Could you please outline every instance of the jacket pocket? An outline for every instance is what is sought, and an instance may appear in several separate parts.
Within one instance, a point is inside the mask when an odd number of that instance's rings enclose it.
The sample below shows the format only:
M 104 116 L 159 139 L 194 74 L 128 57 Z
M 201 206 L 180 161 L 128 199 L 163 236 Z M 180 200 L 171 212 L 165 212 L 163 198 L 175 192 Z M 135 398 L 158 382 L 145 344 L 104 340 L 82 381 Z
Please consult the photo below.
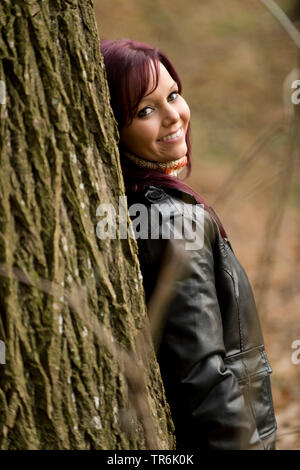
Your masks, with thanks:
M 263 439 L 275 431 L 277 427 L 274 412 L 273 402 L 271 392 L 270 375 L 272 371 L 263 345 L 225 358 L 225 364 L 235 375 L 240 385 L 246 401 L 249 405 L 255 420 L 260 438 Z

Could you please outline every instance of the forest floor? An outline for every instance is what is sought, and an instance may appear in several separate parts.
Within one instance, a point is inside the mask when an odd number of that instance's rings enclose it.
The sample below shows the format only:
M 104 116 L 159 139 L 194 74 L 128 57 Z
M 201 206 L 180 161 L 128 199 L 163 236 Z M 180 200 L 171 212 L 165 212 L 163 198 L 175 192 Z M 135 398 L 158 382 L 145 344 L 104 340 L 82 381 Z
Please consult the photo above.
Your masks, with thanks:
M 297 65 L 297 54 L 292 42 L 273 17 L 258 0 L 226 0 L 226 8 L 222 0 L 212 0 L 208 2 L 173 0 L 132 0 L 128 2 L 115 0 L 113 9 L 110 0 L 94 0 L 100 37 L 115 39 L 128 37 L 156 45 L 170 57 L 182 79 L 184 95 L 191 109 L 193 173 L 187 182 L 215 208 L 226 228 L 237 256 L 246 270 L 258 301 L 267 352 L 273 371 L 271 378 L 276 417 L 278 422 L 278 449 L 300 449 L 300 366 L 292 363 L 293 342 L 300 339 L 300 210 L 299 155 L 297 164 L 293 166 L 290 154 L 290 139 L 287 132 L 282 130 L 272 137 L 268 137 L 278 125 L 283 123 L 291 108 L 291 72 Z M 265 133 L 264 142 L 247 165 L 243 156 L 261 133 Z M 281 223 L 275 231 L 282 202 L 278 197 L 285 184 L 289 191 Z M 292 16 L 294 0 L 278 0 L 287 12 Z M 242 169 L 232 184 L 225 184 L 237 168 Z M 272 264 L 263 259 L 269 248 L 273 258 Z M 271 233 L 266 232 L 266 226 L 272 227 Z

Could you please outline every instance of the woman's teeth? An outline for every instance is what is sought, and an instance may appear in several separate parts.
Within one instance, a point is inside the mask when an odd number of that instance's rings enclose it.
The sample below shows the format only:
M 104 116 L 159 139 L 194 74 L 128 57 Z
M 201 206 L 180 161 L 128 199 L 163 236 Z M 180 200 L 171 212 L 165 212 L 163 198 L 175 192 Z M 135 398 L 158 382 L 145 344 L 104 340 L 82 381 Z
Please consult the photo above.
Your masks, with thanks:
M 176 138 L 180 136 L 182 131 L 182 128 L 180 128 L 177 132 L 169 135 L 158 140 L 163 141 L 168 141 Z

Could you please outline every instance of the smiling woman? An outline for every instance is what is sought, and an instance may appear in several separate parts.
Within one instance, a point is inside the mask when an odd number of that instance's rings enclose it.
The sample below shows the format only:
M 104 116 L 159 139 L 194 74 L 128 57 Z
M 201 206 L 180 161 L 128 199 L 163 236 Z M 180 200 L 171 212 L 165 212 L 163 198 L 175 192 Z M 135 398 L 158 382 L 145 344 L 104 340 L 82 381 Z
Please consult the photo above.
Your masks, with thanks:
M 148 89 L 140 102 L 136 113 L 131 122 L 124 125 L 120 132 L 120 141 L 122 145 L 135 154 L 147 160 L 159 162 L 166 162 L 184 157 L 187 152 L 187 146 L 185 138 L 188 128 L 190 117 L 190 110 L 185 100 L 179 93 L 177 84 L 173 79 L 163 64 L 159 63 L 159 76 L 157 85 L 155 89 L 155 69 L 152 61 L 151 66 L 152 72 Z
M 129 40 L 103 41 L 101 47 L 106 67 L 112 107 L 119 126 L 120 136 L 120 155 L 130 215 L 139 203 L 151 209 L 144 211 L 146 217 L 140 216 L 140 225 L 152 227 L 144 238 L 136 236 L 139 248 L 139 256 L 146 298 L 148 303 L 157 284 L 167 244 L 175 254 L 182 248 L 181 239 L 167 227 L 171 210 L 176 220 L 183 215 L 183 227 L 195 223 L 193 210 L 189 210 L 189 205 L 204 209 L 199 230 L 203 243 L 197 244 L 189 257 L 184 275 L 175 284 L 173 297 L 167 309 L 165 322 L 157 356 L 176 431 L 177 449 L 274 449 L 276 426 L 269 377 L 271 370 L 266 353 L 256 306 L 246 273 L 236 258 L 223 226 L 212 208 L 191 188 L 178 178 L 178 173 L 186 166 L 190 172 L 190 110 L 182 95 L 181 82 L 173 66 L 164 54 L 149 45 Z M 169 240 L 164 239 L 163 233 L 169 233 Z M 159 212 L 161 217 L 151 217 Z M 184 231 L 183 237 L 189 238 Z

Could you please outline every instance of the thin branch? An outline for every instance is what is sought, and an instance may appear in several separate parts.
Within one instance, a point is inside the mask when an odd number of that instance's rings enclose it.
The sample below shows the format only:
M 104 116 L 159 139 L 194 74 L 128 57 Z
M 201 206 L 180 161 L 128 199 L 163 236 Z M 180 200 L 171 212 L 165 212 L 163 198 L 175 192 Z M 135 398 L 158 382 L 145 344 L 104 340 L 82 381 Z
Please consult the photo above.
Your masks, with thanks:
M 273 0 L 260 0 L 278 21 L 290 37 L 298 49 L 300 49 L 300 33 L 286 14 Z
M 265 235 L 261 251 L 259 262 L 260 268 L 256 279 L 254 282 L 257 291 L 256 298 L 258 307 L 260 311 L 265 310 L 266 300 L 270 284 L 275 257 L 275 250 L 287 203 L 289 194 L 291 189 L 295 174 L 296 165 L 299 158 L 299 130 L 298 119 L 295 119 L 290 128 L 290 150 L 287 156 L 283 156 L 282 161 L 282 176 L 274 196 L 272 205 L 266 225 L 265 231 Z
M 223 206 L 228 198 L 228 197 L 232 196 L 234 186 L 236 182 L 240 180 L 245 171 L 256 158 L 257 158 L 260 151 L 264 146 L 286 130 L 286 123 L 282 120 L 275 123 L 258 135 L 258 136 L 252 144 L 240 158 L 236 166 L 221 187 L 216 196 L 214 203 L 216 205 L 220 202 Z
M 22 283 L 36 288 L 52 296 L 54 300 L 65 303 L 76 312 L 88 331 L 92 332 L 97 337 L 99 344 L 109 351 L 117 362 L 130 390 L 129 399 L 138 420 L 144 430 L 145 441 L 147 449 L 161 449 L 160 444 L 157 437 L 157 433 L 147 397 L 147 389 L 144 377 L 144 367 L 131 352 L 127 352 L 106 327 L 101 323 L 95 315 L 91 315 L 86 306 L 85 300 L 86 296 L 85 287 L 76 285 L 70 290 L 63 288 L 54 282 L 46 279 L 40 278 L 34 280 L 26 273 L 20 269 L 15 267 L 9 268 L 5 263 L 0 263 L 0 277 L 4 277 L 17 280 Z M 143 341 L 147 355 L 152 347 L 150 338 L 147 332 L 147 325 L 144 325 L 139 341 Z M 137 348 L 141 349 L 138 344 Z
M 185 270 L 186 269 L 188 260 L 191 253 L 184 250 L 184 248 L 178 243 L 176 246 L 176 252 L 171 246 L 169 242 L 166 249 L 163 261 L 156 283 L 155 288 L 148 303 L 147 308 L 149 319 L 152 339 L 156 352 L 158 351 L 164 327 L 168 307 L 175 293 L 176 282 L 179 281 Z
M 276 437 L 276 441 L 277 441 L 283 438 L 287 435 L 296 434 L 300 433 L 300 426 L 294 428 L 290 428 L 286 431 L 284 431 L 277 433 Z

